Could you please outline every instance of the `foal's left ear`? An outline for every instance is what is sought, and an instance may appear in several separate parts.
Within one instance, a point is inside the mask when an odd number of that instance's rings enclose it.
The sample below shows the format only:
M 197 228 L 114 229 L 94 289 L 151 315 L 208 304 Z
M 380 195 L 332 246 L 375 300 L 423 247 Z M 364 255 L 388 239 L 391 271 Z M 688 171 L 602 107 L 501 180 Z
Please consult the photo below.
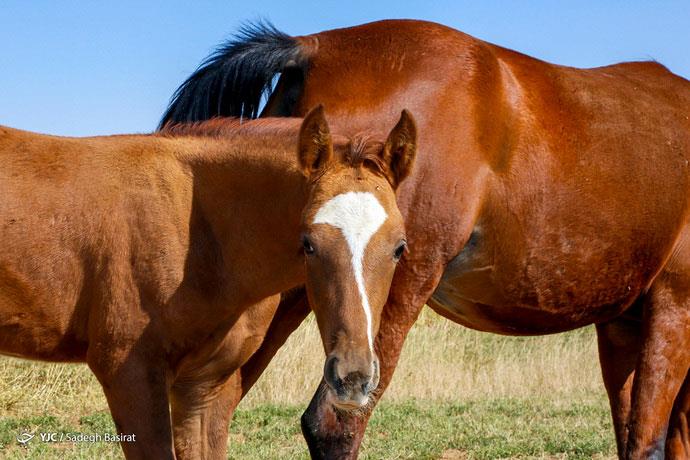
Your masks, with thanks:
M 328 163 L 333 156 L 333 150 L 332 141 L 329 128 L 325 118 L 323 105 L 318 105 L 307 114 L 304 119 L 301 126 L 299 136 L 299 146 L 298 157 L 300 166 L 304 174 L 308 177 Z
M 417 144 L 417 131 L 415 122 L 409 111 L 403 109 L 400 119 L 389 135 L 383 149 L 382 159 L 388 167 L 389 171 L 388 175 L 392 185 L 395 189 L 410 173 L 415 159 Z

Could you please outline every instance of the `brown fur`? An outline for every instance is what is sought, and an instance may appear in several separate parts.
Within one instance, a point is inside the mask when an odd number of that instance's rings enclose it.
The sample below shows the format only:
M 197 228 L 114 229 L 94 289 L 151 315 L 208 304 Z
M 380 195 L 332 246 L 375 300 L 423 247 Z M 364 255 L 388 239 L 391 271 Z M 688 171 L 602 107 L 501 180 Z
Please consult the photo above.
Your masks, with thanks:
M 260 344 L 278 305 L 279 293 L 303 284 L 320 288 L 312 299 L 327 354 L 360 373 L 366 373 L 374 366 L 360 313 L 353 305 L 357 291 L 342 246 L 342 236 L 327 229 L 317 229 L 321 251 L 333 254 L 324 273 L 318 264 L 307 264 L 300 248 L 300 236 L 323 201 L 350 189 L 374 193 L 391 218 L 367 247 L 367 263 L 378 268 L 365 270 L 376 323 L 394 271 L 392 242 L 404 230 L 391 185 L 381 176 L 392 174 L 383 160 L 375 170 L 343 160 L 351 150 L 351 141 L 341 138 L 314 141 L 312 130 L 329 131 L 321 108 L 309 114 L 301 127 L 299 120 L 277 119 L 243 123 L 218 119 L 192 126 L 176 126 L 159 135 L 118 136 L 75 139 L 41 135 L 0 127 L 0 211 L 2 251 L 0 258 L 0 352 L 25 358 L 61 361 L 86 361 L 103 386 L 118 432 L 136 435 L 136 442 L 122 445 L 127 458 L 174 458 L 173 444 L 179 456 L 224 456 L 229 415 L 225 399 L 238 400 L 241 394 L 237 376 L 231 377 Z M 333 157 L 313 172 L 321 177 L 317 182 L 300 170 L 298 159 L 319 148 L 333 151 Z
M 465 326 L 511 335 L 552 333 L 595 323 L 598 327 L 603 375 L 610 396 L 620 458 L 689 458 L 687 370 L 690 364 L 690 253 L 687 248 L 690 174 L 690 84 L 655 62 L 627 63 L 591 69 L 578 69 L 550 64 L 474 38 L 444 26 L 420 21 L 384 21 L 297 38 L 304 58 L 304 80 L 297 93 L 280 80 L 264 114 L 302 114 L 317 104 L 324 104 L 339 132 L 354 133 L 365 129 L 382 130 L 404 106 L 414 110 L 420 126 L 419 153 L 412 175 L 398 190 L 398 203 L 405 218 L 410 250 L 396 272 L 377 338 L 382 390 L 390 382 L 405 336 L 427 300 L 437 312 Z M 314 458 L 355 458 L 369 417 L 336 413 L 319 390 L 303 418 L 303 428 Z M 245 392 L 304 313 L 298 294 L 285 299 L 275 317 L 290 326 L 273 325 L 258 352 L 241 371 Z

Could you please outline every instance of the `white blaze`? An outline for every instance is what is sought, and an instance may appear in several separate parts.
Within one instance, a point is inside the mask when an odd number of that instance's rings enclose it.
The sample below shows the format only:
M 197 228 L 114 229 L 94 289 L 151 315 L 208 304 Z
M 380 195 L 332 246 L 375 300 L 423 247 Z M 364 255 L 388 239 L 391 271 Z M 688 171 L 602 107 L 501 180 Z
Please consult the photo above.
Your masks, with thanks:
M 366 247 L 371 238 L 383 224 L 387 218 L 387 214 L 384 208 L 373 194 L 368 192 L 347 192 L 334 197 L 324 204 L 318 211 L 314 219 L 314 224 L 329 224 L 341 230 L 351 252 L 353 270 L 355 279 L 361 299 L 367 323 L 367 334 L 370 351 L 373 351 L 373 340 L 371 311 L 365 286 L 363 274 L 363 260 Z

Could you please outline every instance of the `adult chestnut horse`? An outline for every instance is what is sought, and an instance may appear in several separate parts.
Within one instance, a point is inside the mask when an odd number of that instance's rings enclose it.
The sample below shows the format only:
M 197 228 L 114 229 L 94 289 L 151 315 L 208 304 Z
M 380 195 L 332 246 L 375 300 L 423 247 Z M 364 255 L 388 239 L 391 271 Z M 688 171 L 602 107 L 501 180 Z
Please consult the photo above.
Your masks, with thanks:
M 690 357 L 690 232 L 688 212 L 690 141 L 690 83 L 655 62 L 633 62 L 592 69 L 577 69 L 550 64 L 430 22 L 386 21 L 292 38 L 267 25 L 250 28 L 217 51 L 179 89 L 162 121 L 200 120 L 219 115 L 257 116 L 261 93 L 270 92 L 263 115 L 301 115 L 318 103 L 324 103 L 338 129 L 348 133 L 387 126 L 402 106 L 414 110 L 420 126 L 419 153 L 414 174 L 398 191 L 398 203 L 405 218 L 410 250 L 397 270 L 376 341 L 383 389 L 389 383 L 405 337 L 425 302 L 446 318 L 476 329 L 511 335 L 554 333 L 596 323 L 604 381 L 609 395 L 621 458 L 688 458 L 690 451 L 687 417 L 690 410 L 690 380 L 686 379 Z M 355 458 L 369 415 L 337 413 L 319 391 L 301 421 L 312 455 L 317 458 Z M 243 391 L 248 389 L 281 343 L 307 312 L 301 295 L 286 296 L 260 349 L 242 370 Z M 270 82 L 280 73 L 280 79 L 271 93 Z
M 57 361 L 86 361 L 102 385 L 127 458 L 175 458 L 173 447 L 179 457 L 225 457 L 229 412 L 217 410 L 216 401 L 237 386 L 230 377 L 258 346 L 278 304 L 280 292 L 306 283 L 327 353 L 325 377 L 334 391 L 327 393 L 334 404 L 349 408 L 363 406 L 378 383 L 378 366 L 372 343 L 396 264 L 405 247 L 404 222 L 396 206 L 394 190 L 410 171 L 415 151 L 416 128 L 406 111 L 384 144 L 331 136 L 320 107 L 303 119 L 258 120 L 241 125 L 233 119 L 169 127 L 164 134 L 83 138 L 60 138 L 0 127 L 0 206 L 2 253 L 0 257 L 0 353 L 27 358 Z M 206 443 L 198 442 L 203 430 Z

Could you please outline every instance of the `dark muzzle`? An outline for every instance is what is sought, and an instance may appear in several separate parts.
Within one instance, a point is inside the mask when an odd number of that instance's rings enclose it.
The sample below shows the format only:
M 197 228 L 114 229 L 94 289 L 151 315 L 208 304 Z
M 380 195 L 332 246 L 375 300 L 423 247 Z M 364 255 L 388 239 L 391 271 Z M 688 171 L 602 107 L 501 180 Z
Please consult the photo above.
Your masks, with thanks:
M 351 371 L 342 377 L 338 371 L 339 360 L 336 356 L 332 356 L 327 359 L 324 369 L 324 378 L 336 397 L 333 402 L 336 407 L 347 410 L 351 410 L 360 408 L 366 405 L 369 401 L 369 396 L 377 387 L 379 380 L 379 368 L 378 359 L 374 359 L 368 370 L 361 370 Z

